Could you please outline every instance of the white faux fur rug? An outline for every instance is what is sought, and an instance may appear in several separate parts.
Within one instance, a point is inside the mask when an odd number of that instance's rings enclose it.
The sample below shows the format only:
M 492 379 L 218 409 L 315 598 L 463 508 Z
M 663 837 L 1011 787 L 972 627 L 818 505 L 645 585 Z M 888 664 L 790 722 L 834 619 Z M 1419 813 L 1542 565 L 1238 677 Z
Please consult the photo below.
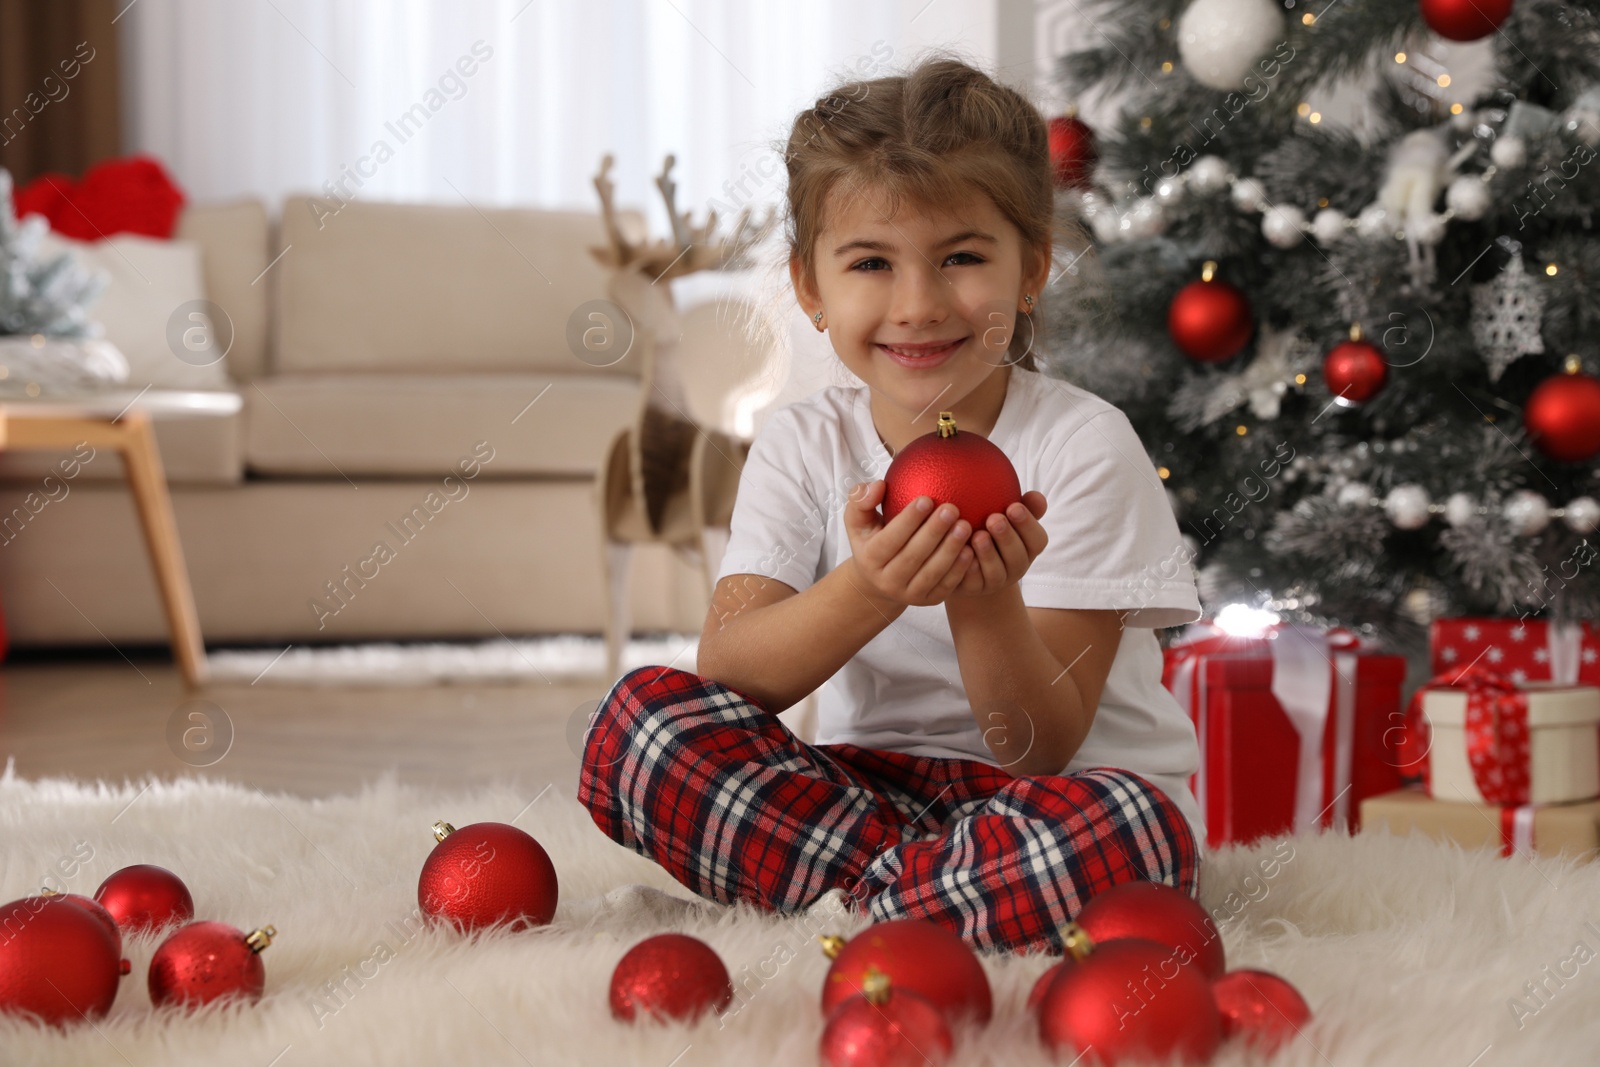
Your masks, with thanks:
M 357 796 L 310 801 L 197 780 L 116 786 L 21 780 L 8 774 L 0 780 L 0 892 L 9 900 L 35 891 L 52 871 L 73 891 L 90 893 L 109 872 L 132 862 L 153 862 L 178 871 L 193 891 L 199 916 L 248 928 L 272 922 L 280 934 L 266 953 L 267 995 L 259 1004 L 186 1015 L 152 1012 L 143 981 L 153 943 L 133 941 L 127 953 L 134 965 L 107 1020 L 63 1033 L 0 1018 L 0 1060 L 7 1064 L 137 1067 L 196 1064 L 283 1067 L 305 1064 L 568 1064 L 582 1067 L 813 1064 L 822 1023 L 817 1005 L 826 963 L 801 921 L 723 908 L 670 924 L 715 946 L 741 989 L 737 1012 L 690 1027 L 626 1026 L 610 1019 L 605 998 L 610 970 L 629 944 L 664 927 L 647 916 L 580 922 L 586 899 L 631 882 L 687 894 L 652 864 L 606 841 L 567 792 L 554 788 L 537 797 L 495 786 L 470 795 L 443 795 L 377 782 Z M 1230 966 L 1271 968 L 1298 984 L 1317 1014 L 1313 1025 L 1274 1062 L 1308 1067 L 1436 1064 L 1445 1067 L 1593 1064 L 1600 1038 L 1600 865 L 1502 859 L 1417 839 L 1323 836 L 1218 852 L 1204 871 L 1203 902 L 1222 922 Z M 465 941 L 450 933 L 410 930 L 417 873 L 433 842 L 429 826 L 436 819 L 514 821 L 545 844 L 561 877 L 561 908 L 549 929 Z M 1011 956 L 984 960 L 997 994 L 994 1023 L 959 1033 L 956 1063 L 1048 1064 L 1022 1002 L 1047 958 Z M 1261 1063 L 1242 1048 L 1226 1046 L 1216 1064 Z M 1267 879 L 1259 865 L 1271 855 L 1282 861 Z

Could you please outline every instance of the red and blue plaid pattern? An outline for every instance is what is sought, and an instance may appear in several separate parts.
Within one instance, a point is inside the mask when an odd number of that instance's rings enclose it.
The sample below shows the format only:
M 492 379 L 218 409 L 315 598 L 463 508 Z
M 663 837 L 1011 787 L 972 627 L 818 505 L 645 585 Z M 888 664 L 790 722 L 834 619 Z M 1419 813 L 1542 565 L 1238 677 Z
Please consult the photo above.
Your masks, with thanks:
M 1058 931 L 1095 894 L 1127 881 L 1151 880 L 1196 893 L 1199 851 L 1187 821 L 1169 798 L 1134 773 L 1101 767 L 1069 775 L 1018 778 L 977 760 L 931 758 L 844 745 L 807 746 L 753 698 L 686 671 L 647 666 L 624 675 L 601 705 L 586 740 L 578 794 L 599 827 L 613 839 L 658 862 L 695 894 L 724 903 L 744 902 L 783 912 L 801 909 L 838 886 L 875 920 L 916 917 L 941 922 L 981 949 L 1061 949 Z

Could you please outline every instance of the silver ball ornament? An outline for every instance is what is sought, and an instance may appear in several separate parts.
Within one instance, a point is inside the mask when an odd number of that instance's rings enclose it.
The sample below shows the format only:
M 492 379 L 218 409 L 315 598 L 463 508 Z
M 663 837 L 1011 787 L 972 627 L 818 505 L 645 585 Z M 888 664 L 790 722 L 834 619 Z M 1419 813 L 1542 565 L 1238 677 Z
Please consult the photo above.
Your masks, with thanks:
M 1491 205 L 1491 198 L 1487 184 L 1478 176 L 1463 176 L 1455 179 L 1447 189 L 1446 200 L 1447 207 L 1458 217 L 1467 221 L 1475 221 L 1483 218 Z
M 1228 185 L 1229 166 L 1226 160 L 1214 155 L 1207 155 L 1196 159 L 1187 172 L 1188 182 L 1195 192 L 1208 194 L 1222 191 Z
M 1237 179 L 1233 186 L 1231 196 L 1234 206 L 1243 212 L 1253 212 L 1260 209 L 1265 199 L 1265 191 L 1261 184 L 1253 178 L 1246 177 Z
M 1573 531 L 1581 535 L 1586 535 L 1600 529 L 1600 503 L 1591 497 L 1585 496 L 1570 501 L 1564 509 L 1563 521 Z
M 1518 490 L 1504 503 L 1503 514 L 1513 532 L 1521 536 L 1533 536 L 1543 531 L 1550 523 L 1550 506 L 1543 496 L 1529 490 Z
M 1326 245 L 1336 243 L 1346 235 L 1347 216 L 1337 209 L 1325 208 L 1318 212 L 1312 220 L 1312 230 L 1318 242 Z
M 1474 521 L 1478 514 L 1478 504 L 1471 495 L 1463 492 L 1453 493 L 1446 501 L 1444 514 L 1445 520 L 1451 527 L 1462 527 Z
M 1385 510 L 1391 522 L 1398 528 L 1405 530 L 1419 529 L 1427 524 L 1429 517 L 1430 497 L 1422 486 L 1408 483 L 1391 489 L 1384 501 Z
M 1501 135 L 1491 147 L 1490 154 L 1491 159 L 1496 166 L 1505 169 L 1512 169 L 1520 167 L 1527 161 L 1527 146 L 1523 139 L 1514 135 Z
M 1303 211 L 1291 205 L 1279 204 L 1268 208 L 1263 214 L 1261 226 L 1264 237 L 1274 246 L 1281 249 L 1288 249 L 1298 245 L 1303 238 L 1306 221 Z

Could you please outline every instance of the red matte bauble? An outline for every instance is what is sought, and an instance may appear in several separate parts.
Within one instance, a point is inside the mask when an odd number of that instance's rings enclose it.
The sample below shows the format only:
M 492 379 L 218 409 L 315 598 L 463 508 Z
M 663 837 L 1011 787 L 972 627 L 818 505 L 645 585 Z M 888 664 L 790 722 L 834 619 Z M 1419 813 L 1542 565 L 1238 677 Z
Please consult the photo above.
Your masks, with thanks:
M 1213 1055 L 1221 1040 L 1221 1021 L 1206 978 L 1196 966 L 1175 962 L 1170 947 L 1138 939 L 1124 939 L 1096 945 L 1085 959 L 1060 974 L 1049 986 L 1038 1008 L 1039 1031 L 1044 1043 L 1066 1061 L 1081 1055 L 1087 1063 L 1116 1064 L 1129 1059 L 1178 1059 L 1186 1063 L 1203 1063 Z
M 659 1021 L 668 1020 L 691 1021 L 707 1011 L 723 1012 L 732 1002 L 733 992 L 730 976 L 722 960 L 708 944 L 688 935 L 669 933 L 650 937 L 631 948 L 617 964 L 611 979 L 609 994 L 611 1013 L 615 1018 L 630 1021 L 643 1017 Z
M 1382 354 L 1372 345 L 1366 341 L 1353 340 L 1340 343 L 1326 354 L 1323 365 L 1323 376 L 1329 391 L 1336 397 L 1351 404 L 1363 404 L 1379 393 L 1387 382 L 1388 364 Z
M 937 504 L 954 503 L 973 530 L 982 529 L 989 515 L 1004 512 L 1010 505 L 1021 501 L 1022 493 L 1018 476 L 1010 460 L 996 445 L 973 431 L 958 429 L 950 412 L 939 413 L 939 428 L 908 443 L 896 454 L 884 476 L 886 485 L 882 508 L 886 523 L 920 496 L 928 496 Z
M 1097 945 L 1125 938 L 1145 939 L 1168 947 L 1180 962 L 1193 962 L 1208 980 L 1221 976 L 1226 968 L 1224 947 L 1213 919 L 1197 901 L 1178 889 L 1159 883 L 1143 881 L 1119 885 L 1092 898 L 1080 911 L 1075 921 Z
M 825 1067 L 937 1067 L 947 1061 L 953 1047 L 952 1034 L 944 1014 L 921 995 L 893 987 L 879 997 L 855 995 L 842 1002 L 830 1016 L 820 1041 L 820 1058 Z
M 822 1010 L 830 1015 L 843 1001 L 862 992 L 869 970 L 882 972 L 896 989 L 920 994 L 953 1021 L 967 1016 L 986 1024 L 993 1012 L 992 992 L 986 974 L 975 953 L 955 932 L 928 920 L 899 919 L 876 923 L 838 947 L 822 989 Z
M 1254 331 L 1253 312 L 1248 298 L 1235 286 L 1214 278 L 1210 281 L 1196 281 L 1181 289 L 1169 305 L 1168 329 L 1174 343 L 1190 358 L 1203 363 L 1221 363 L 1238 354 L 1248 343 Z
M 1312 1014 L 1304 999 L 1295 987 L 1280 976 L 1264 971 L 1244 969 L 1227 973 L 1212 983 L 1212 992 L 1221 1018 L 1224 1040 L 1240 1035 L 1269 1056 L 1310 1021 Z
M 1041 974 L 1032 987 L 1027 999 L 1026 1006 L 1029 1011 L 1036 1010 L 1048 988 L 1055 978 L 1068 968 L 1074 966 L 1076 961 L 1069 957 L 1057 963 Z
M 192 896 L 182 881 L 173 872 L 155 865 L 139 864 L 122 868 L 108 877 L 96 891 L 94 899 L 110 914 L 125 934 L 140 934 L 193 920 L 195 912 Z
M 0 1013 L 33 1015 L 53 1025 L 103 1017 L 113 1004 L 124 967 L 117 942 L 98 917 L 59 896 L 26 897 L 0 907 Z
M 1473 41 L 1487 36 L 1495 31 L 1511 13 L 1514 0 L 1420 0 L 1420 10 L 1429 27 L 1445 38 L 1457 41 Z
M 84 910 L 94 917 L 112 936 L 120 956 L 122 944 L 122 932 L 112 915 L 99 903 L 93 899 L 79 894 L 61 894 L 60 899 Z
M 1547 379 L 1535 388 L 1524 407 L 1524 425 L 1534 444 L 1547 456 L 1565 462 L 1585 462 L 1600 454 L 1600 380 L 1585 373 L 1562 373 Z
M 274 931 L 271 926 L 246 934 L 233 926 L 223 922 L 202 921 L 191 923 L 175 931 L 160 944 L 150 962 L 147 979 L 150 999 L 157 1006 L 197 1006 L 236 997 L 253 1002 L 261 997 L 265 983 L 265 970 L 259 953 L 270 943 Z
M 435 834 L 440 838 L 422 867 L 417 893 L 420 909 L 429 917 L 468 932 L 509 922 L 513 930 L 550 923 L 558 903 L 557 875 L 547 853 L 532 836 L 508 824 L 485 822 L 454 829 L 446 823 L 435 824 Z
M 1060 188 L 1088 188 L 1098 156 L 1098 150 L 1094 130 L 1074 114 L 1051 118 L 1048 123 L 1048 136 L 1049 152 L 1055 184 Z

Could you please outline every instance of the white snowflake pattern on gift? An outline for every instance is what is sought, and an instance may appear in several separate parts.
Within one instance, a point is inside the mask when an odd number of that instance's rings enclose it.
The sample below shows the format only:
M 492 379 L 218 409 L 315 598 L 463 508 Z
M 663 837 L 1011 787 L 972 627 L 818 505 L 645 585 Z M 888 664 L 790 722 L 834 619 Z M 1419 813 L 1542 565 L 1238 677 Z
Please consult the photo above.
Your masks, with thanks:
M 1582 661 L 1586 664 L 1594 664 L 1600 657 L 1595 648 L 1583 648 L 1581 655 Z
M 1504 654 L 1501 649 L 1496 646 L 1490 646 L 1486 653 L 1486 658 L 1492 663 L 1500 663 L 1504 658 Z
M 1536 663 L 1543 664 L 1549 662 L 1549 652 L 1547 648 L 1542 647 L 1534 649 L 1533 658 Z
M 1476 625 L 1468 625 L 1463 630 L 1463 636 L 1469 641 L 1475 641 L 1479 639 L 1482 630 Z
M 1519 685 L 1525 684 L 1528 679 L 1526 671 L 1519 668 L 1511 672 L 1510 676 L 1513 681 Z
M 1525 640 L 1527 635 L 1527 631 L 1525 627 L 1520 625 L 1513 628 L 1510 632 L 1510 637 L 1513 642 L 1521 642 Z
M 1441 650 L 1440 657 L 1443 663 L 1454 663 L 1458 658 L 1458 653 L 1456 649 L 1452 647 L 1446 646 Z

